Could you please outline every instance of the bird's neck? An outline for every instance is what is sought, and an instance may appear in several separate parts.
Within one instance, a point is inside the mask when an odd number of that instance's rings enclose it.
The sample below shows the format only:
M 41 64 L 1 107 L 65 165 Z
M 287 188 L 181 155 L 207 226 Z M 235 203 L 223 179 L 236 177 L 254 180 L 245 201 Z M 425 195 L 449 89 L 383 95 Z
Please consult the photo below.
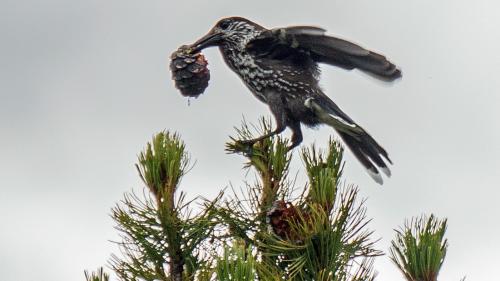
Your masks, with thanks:
M 239 49 L 228 47 L 222 46 L 220 49 L 225 61 L 232 70 L 251 88 L 258 91 L 265 86 L 263 82 L 265 82 L 267 77 L 273 75 L 273 70 L 266 67 L 261 63 L 253 56 L 244 49 Z
M 247 29 L 243 32 L 238 33 L 234 33 L 226 37 L 223 42 L 220 46 L 220 50 L 223 56 L 225 61 L 232 70 L 240 74 L 240 70 L 250 69 L 254 69 L 259 67 L 256 62 L 254 57 L 248 52 L 246 47 L 249 42 L 259 36 L 262 32 L 263 28 L 257 29 L 253 27 Z

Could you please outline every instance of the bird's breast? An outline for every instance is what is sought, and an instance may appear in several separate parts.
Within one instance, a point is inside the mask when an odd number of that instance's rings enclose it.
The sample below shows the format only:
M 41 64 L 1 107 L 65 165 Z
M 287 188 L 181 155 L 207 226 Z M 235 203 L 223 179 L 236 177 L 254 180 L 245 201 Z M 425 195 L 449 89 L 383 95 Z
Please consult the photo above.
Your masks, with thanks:
M 242 80 L 255 96 L 266 103 L 266 92 L 272 91 L 276 91 L 284 93 L 288 93 L 288 97 L 295 98 L 311 92 L 312 89 L 316 83 L 312 76 L 301 69 L 295 68 L 292 66 L 277 62 L 274 63 L 256 58 L 247 52 L 237 51 L 229 49 L 221 49 L 222 53 L 226 63 Z

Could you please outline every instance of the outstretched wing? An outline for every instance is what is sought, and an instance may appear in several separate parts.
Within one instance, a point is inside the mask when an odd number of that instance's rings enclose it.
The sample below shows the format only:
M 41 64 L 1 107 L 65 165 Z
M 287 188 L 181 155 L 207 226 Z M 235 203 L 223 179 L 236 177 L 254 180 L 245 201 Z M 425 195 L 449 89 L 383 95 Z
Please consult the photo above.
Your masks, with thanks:
M 317 27 L 305 26 L 293 26 L 295 27 L 277 28 L 264 31 L 256 38 L 250 41 L 247 45 L 247 50 L 257 56 L 266 57 L 273 59 L 282 59 L 298 53 L 306 53 L 315 61 L 329 64 L 350 70 L 356 68 L 368 73 L 382 80 L 391 81 L 401 77 L 401 71 L 384 56 L 366 49 L 354 43 L 338 38 L 325 35 L 325 30 Z

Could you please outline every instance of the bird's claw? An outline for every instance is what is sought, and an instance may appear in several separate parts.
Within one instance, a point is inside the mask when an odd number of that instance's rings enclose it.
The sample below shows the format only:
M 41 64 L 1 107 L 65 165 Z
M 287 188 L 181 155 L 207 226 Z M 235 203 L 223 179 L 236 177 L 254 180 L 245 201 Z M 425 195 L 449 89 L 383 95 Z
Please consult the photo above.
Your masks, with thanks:
M 249 146 L 250 146 L 250 147 L 254 145 L 255 141 L 253 140 L 237 140 L 236 142 L 240 145 Z
M 255 141 L 253 140 L 237 140 L 236 143 L 237 145 L 242 147 L 240 151 L 245 155 L 247 156 L 251 156 L 253 151 L 253 146 L 255 143 Z

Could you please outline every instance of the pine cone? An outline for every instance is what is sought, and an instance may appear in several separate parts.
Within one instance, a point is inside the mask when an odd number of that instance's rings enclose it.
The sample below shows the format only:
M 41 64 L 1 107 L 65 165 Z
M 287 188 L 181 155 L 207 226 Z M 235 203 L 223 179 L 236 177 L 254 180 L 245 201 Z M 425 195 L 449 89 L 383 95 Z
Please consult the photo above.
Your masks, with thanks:
M 290 226 L 290 222 L 297 223 L 302 223 L 305 218 L 306 220 L 306 214 L 299 214 L 300 210 L 299 210 L 290 202 L 286 202 L 282 200 L 274 201 L 272 207 L 267 213 L 267 222 L 269 225 L 270 230 L 283 239 L 288 239 L 295 242 L 300 242 L 303 238 L 297 233 L 293 231 Z
M 183 96 L 194 97 L 198 97 L 207 88 L 210 77 L 209 69 L 207 67 L 208 63 L 202 53 L 198 53 L 192 54 L 189 46 L 183 45 L 171 55 L 171 59 L 170 68 L 172 72 L 172 79 L 174 80 L 176 88 L 179 89 Z

